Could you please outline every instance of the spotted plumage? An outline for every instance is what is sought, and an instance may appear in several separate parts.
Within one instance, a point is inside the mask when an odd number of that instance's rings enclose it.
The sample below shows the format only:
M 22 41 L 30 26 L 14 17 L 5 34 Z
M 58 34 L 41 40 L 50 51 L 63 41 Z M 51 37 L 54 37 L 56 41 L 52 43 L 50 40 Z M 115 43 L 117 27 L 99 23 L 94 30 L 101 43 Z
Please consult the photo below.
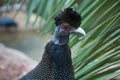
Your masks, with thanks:
M 71 8 L 68 8 L 63 11 L 57 16 L 56 16 L 54 20 L 55 20 L 56 28 L 55 30 L 53 39 L 46 45 L 44 54 L 43 54 L 41 62 L 36 66 L 36 68 L 31 71 L 20 79 L 21 80 L 74 80 L 74 73 L 72 64 L 71 53 L 70 49 L 68 45 L 69 39 L 69 35 L 72 33 L 83 33 L 83 34 L 85 33 L 83 29 L 81 28 L 78 29 L 80 30 L 76 30 L 79 26 L 81 23 L 81 18 L 80 14 L 79 14 Z M 82 32 L 78 31 L 81 30 Z
M 67 44 L 60 46 L 62 45 L 58 45 L 54 44 L 51 40 L 46 46 L 45 49 L 45 53 L 44 53 L 41 61 L 35 69 L 34 69 L 22 78 L 19 80 L 35 80 L 33 79 L 38 80 L 74 80 L 73 69 L 70 54 L 71 56 L 71 52 L 69 46 Z

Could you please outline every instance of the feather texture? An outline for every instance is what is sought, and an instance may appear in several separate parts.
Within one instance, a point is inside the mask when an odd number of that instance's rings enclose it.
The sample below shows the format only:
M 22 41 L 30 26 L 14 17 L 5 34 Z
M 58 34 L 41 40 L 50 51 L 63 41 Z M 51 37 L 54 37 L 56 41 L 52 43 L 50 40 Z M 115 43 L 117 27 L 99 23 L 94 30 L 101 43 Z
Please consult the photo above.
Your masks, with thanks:
M 66 43 L 66 45 L 58 45 L 54 44 L 51 40 L 46 46 L 45 49 L 45 53 L 44 53 L 41 61 L 35 69 L 34 69 L 30 72 L 20 79 L 21 80 L 31 80 L 35 79 L 40 80 L 74 80 L 74 75 L 72 63 L 71 58 L 71 52 L 69 47 Z

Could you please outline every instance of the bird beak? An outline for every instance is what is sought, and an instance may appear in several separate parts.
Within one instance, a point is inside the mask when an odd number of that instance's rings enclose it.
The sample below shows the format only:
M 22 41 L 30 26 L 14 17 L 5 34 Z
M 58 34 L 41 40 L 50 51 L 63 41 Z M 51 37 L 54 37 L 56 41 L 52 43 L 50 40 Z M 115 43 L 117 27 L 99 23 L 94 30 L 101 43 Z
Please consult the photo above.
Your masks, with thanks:
M 72 29 L 70 32 L 70 33 L 81 34 L 86 35 L 86 32 L 83 30 L 85 29 L 83 29 L 80 27 L 76 29 Z

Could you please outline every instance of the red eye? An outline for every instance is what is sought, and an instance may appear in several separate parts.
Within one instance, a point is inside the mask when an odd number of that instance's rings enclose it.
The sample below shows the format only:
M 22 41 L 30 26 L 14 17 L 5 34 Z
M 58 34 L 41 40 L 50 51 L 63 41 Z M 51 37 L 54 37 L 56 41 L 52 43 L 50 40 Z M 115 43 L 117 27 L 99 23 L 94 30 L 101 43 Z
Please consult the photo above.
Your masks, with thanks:
M 67 26 L 62 27 L 65 29 L 69 29 L 69 27 Z
M 69 32 L 71 30 L 71 26 L 67 23 L 63 23 L 62 26 L 63 30 Z

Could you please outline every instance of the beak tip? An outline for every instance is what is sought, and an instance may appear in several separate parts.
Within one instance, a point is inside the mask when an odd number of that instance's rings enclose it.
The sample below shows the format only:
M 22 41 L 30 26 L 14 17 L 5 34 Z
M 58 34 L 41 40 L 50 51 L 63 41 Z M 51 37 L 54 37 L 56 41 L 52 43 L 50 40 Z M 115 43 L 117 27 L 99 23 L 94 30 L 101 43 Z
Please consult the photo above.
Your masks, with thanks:
M 83 33 L 84 37 L 86 34 L 87 33 Z
M 86 35 L 86 32 L 84 30 L 84 28 L 83 30 L 80 26 L 79 28 L 75 30 L 75 32 L 80 33 L 84 35 Z

